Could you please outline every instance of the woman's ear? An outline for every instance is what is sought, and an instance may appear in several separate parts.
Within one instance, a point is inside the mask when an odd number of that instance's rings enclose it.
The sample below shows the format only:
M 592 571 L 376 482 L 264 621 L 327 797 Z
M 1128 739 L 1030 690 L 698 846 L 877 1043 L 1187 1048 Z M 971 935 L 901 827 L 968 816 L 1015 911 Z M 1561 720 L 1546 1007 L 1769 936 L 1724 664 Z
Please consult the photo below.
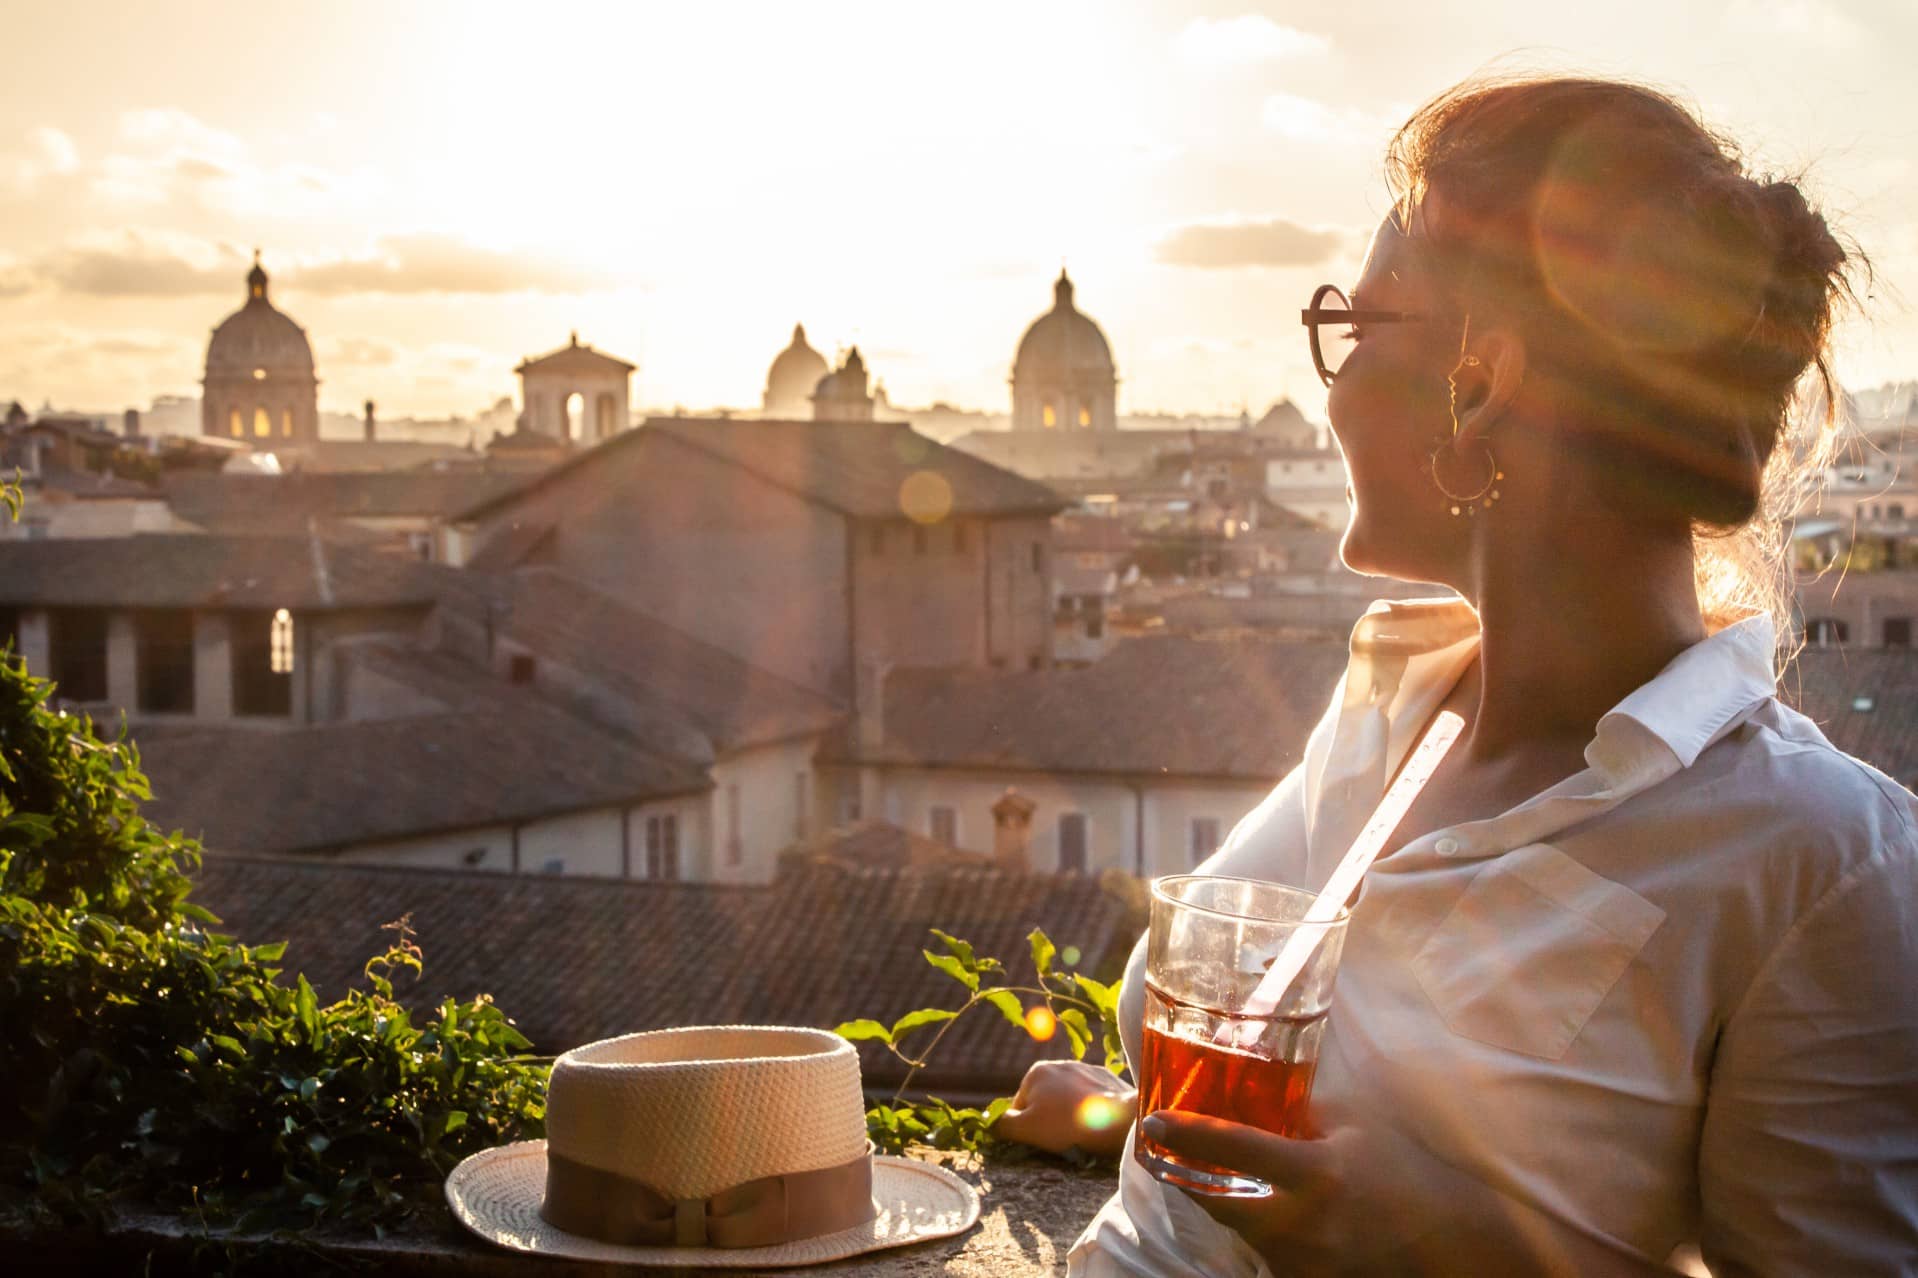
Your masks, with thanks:
M 1477 336 L 1449 375 L 1458 442 L 1473 442 L 1484 438 L 1494 424 L 1509 407 L 1524 382 L 1527 350 L 1521 337 L 1507 329 L 1491 329 Z

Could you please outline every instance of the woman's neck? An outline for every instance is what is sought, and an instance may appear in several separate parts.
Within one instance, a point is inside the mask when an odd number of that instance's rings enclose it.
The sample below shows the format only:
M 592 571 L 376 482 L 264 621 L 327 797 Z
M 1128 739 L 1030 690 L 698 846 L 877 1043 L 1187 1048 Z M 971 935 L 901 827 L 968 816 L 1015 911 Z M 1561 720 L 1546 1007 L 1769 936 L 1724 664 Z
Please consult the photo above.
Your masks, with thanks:
M 1600 717 L 1706 634 L 1697 601 L 1690 544 L 1672 537 L 1623 535 L 1615 524 L 1584 538 L 1561 523 L 1554 546 L 1528 546 L 1513 538 L 1490 539 L 1474 564 L 1469 593 L 1479 615 L 1482 635 L 1477 710 L 1465 747 L 1469 756 L 1486 761 L 1538 747 L 1584 748 Z

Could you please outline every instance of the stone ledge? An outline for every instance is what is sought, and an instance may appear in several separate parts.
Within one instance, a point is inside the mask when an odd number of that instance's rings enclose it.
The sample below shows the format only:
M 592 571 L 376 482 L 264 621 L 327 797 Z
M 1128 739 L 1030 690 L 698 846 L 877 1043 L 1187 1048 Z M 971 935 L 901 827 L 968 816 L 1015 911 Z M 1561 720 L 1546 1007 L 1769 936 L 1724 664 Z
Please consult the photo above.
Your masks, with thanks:
M 534 1259 L 487 1246 L 443 1214 L 417 1232 L 382 1239 L 335 1232 L 247 1236 L 199 1230 L 175 1217 L 128 1216 L 110 1231 L 0 1229 L 0 1270 L 14 1278 L 43 1274 L 114 1273 L 165 1275 L 201 1273 L 277 1274 L 285 1278 L 310 1272 L 517 1278 L 556 1278 L 603 1274 L 689 1272 Z M 982 1193 L 981 1221 L 964 1235 L 791 1272 L 830 1278 L 901 1278 L 951 1274 L 960 1278 L 1032 1278 L 1063 1273 L 1066 1252 L 1086 1223 L 1117 1186 L 1110 1167 L 1083 1171 L 1040 1159 L 979 1166 L 975 1160 L 927 1151 L 919 1156 L 950 1166 Z

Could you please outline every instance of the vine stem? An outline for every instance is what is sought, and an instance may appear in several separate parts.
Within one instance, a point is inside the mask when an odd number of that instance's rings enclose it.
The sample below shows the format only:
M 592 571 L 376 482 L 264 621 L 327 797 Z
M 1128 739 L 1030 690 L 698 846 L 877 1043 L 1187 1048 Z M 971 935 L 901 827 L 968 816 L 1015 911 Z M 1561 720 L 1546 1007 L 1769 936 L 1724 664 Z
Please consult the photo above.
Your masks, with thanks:
M 900 1101 L 912 1079 L 927 1064 L 927 1059 L 948 1031 L 970 1010 L 993 993 L 1003 992 L 1040 996 L 1050 1010 L 1055 1000 L 1098 1016 L 1098 1009 L 1089 1001 L 1042 987 L 996 986 L 991 988 L 972 992 L 967 1001 L 945 1022 L 915 1058 L 901 1051 L 896 1044 L 888 1044 L 889 1050 L 907 1065 L 908 1069 L 892 1098 L 894 1105 Z

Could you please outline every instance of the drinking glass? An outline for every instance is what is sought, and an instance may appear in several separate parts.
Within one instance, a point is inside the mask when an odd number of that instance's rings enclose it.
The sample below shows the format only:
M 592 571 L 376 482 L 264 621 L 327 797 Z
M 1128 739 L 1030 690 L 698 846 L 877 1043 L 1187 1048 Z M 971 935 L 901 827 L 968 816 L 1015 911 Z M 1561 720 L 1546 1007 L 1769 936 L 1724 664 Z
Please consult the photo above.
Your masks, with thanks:
M 1316 894 L 1272 883 L 1220 876 L 1189 875 L 1160 878 L 1152 884 L 1140 1088 L 1139 1118 L 1160 1110 L 1202 1114 L 1297 1138 L 1306 1135 L 1306 1109 L 1349 915 L 1343 908 L 1325 922 L 1305 921 Z M 1135 1156 L 1156 1178 L 1195 1192 L 1232 1197 L 1261 1197 L 1272 1191 L 1265 1181 L 1229 1168 L 1185 1158 L 1146 1138 L 1142 1129 L 1135 1133 Z M 1297 978 L 1274 1000 L 1271 989 L 1254 998 L 1264 974 L 1289 939 L 1302 931 L 1314 934 L 1311 952 Z

